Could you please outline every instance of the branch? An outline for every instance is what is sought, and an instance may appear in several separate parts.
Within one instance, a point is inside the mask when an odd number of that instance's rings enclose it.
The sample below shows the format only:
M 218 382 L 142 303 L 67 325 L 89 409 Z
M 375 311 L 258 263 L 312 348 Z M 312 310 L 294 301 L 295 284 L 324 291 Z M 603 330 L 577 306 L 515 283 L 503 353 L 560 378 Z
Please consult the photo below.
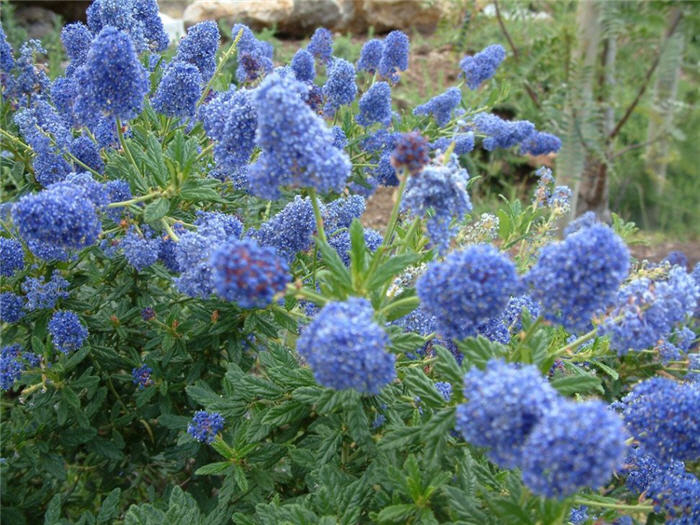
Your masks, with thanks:
M 676 8 L 674 16 L 666 33 L 665 38 L 659 48 L 656 56 L 645 77 L 635 98 L 625 112 L 623 116 L 610 133 L 608 137 L 608 142 L 615 138 L 629 118 L 645 92 L 650 80 L 658 65 L 669 39 L 676 31 L 682 17 L 682 9 Z
M 519 60 L 519 53 L 503 21 L 498 4 L 498 0 L 494 0 L 496 15 L 499 25 L 513 52 L 515 59 Z M 541 105 L 536 94 L 526 81 L 524 87 L 527 93 L 537 108 L 541 110 Z

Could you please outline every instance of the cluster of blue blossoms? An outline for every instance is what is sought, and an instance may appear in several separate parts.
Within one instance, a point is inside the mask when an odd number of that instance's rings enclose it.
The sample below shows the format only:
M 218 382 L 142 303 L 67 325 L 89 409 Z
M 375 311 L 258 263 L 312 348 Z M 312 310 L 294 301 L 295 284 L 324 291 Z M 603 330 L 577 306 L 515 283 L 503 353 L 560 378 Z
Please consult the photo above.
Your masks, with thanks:
M 202 410 L 196 412 L 191 422 L 188 426 L 187 431 L 191 436 L 202 443 L 211 444 L 215 439 L 217 434 L 223 430 L 225 421 L 221 414 L 214 412 L 210 413 Z
M 584 487 L 598 488 L 606 483 L 613 472 L 622 466 L 626 451 L 624 426 L 622 420 L 603 403 L 597 401 L 573 402 L 561 397 L 547 382 L 534 366 L 510 364 L 497 360 L 490 360 L 485 371 L 473 368 L 464 377 L 464 394 L 467 402 L 457 407 L 457 428 L 468 442 L 478 446 L 488 447 L 490 460 L 504 468 L 521 468 L 524 482 L 534 493 L 549 497 L 564 498 Z

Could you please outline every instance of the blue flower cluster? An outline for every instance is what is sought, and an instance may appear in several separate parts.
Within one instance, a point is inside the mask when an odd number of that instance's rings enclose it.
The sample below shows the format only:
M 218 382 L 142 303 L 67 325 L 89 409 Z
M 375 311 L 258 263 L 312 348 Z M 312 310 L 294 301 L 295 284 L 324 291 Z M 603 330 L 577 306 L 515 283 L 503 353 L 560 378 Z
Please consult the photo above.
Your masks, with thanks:
M 70 297 L 66 290 L 70 284 L 67 280 L 63 278 L 59 270 L 54 270 L 50 279 L 47 283 L 42 275 L 37 278 L 31 277 L 27 277 L 22 284 L 22 290 L 25 294 L 27 302 L 25 308 L 31 311 L 39 309 L 53 309 L 59 299 Z
M 197 232 L 188 231 L 180 235 L 180 239 L 175 246 L 175 255 L 177 267 L 182 273 L 173 280 L 176 288 L 181 292 L 192 297 L 207 298 L 213 293 L 212 270 L 209 260 L 216 246 L 241 236 L 243 226 L 237 218 L 227 214 L 207 212 L 209 213 L 200 213 L 195 223 L 198 228 Z
M 289 269 L 287 263 L 279 257 L 274 249 L 264 246 L 260 246 L 254 239 L 244 239 L 229 242 L 216 249 L 212 254 L 210 260 L 212 271 L 212 281 L 217 294 L 226 300 L 236 302 L 241 308 L 263 308 L 272 302 L 275 294 L 282 292 L 290 280 Z
M 326 28 L 319 27 L 314 32 L 307 47 L 307 51 L 322 63 L 329 65 L 332 59 L 333 43 L 332 33 Z
M 202 87 L 202 77 L 196 66 L 186 62 L 174 61 L 166 70 L 160 82 L 152 101 L 153 109 L 169 117 L 190 117 L 194 115 Z
M 11 292 L 2 292 L 0 295 L 0 322 L 14 323 L 22 319 L 25 315 L 24 309 L 25 305 L 25 301 L 23 297 Z
M 410 43 L 407 35 L 401 31 L 395 30 L 389 33 L 384 39 L 382 52 L 378 67 L 378 71 L 381 76 L 395 84 L 399 79 L 399 71 L 405 71 L 408 67 L 408 59 Z
M 39 365 L 39 358 L 34 354 L 30 352 L 23 352 L 22 347 L 18 344 L 14 344 L 3 347 L 0 351 L 0 390 L 5 391 L 10 390 L 21 376 L 23 371 L 29 366 L 35 367 Z
M 309 198 L 302 199 L 298 194 L 294 200 L 290 202 L 279 212 L 266 222 L 262 223 L 258 230 L 249 231 L 248 235 L 257 240 L 260 244 L 274 248 L 280 257 L 284 258 L 290 264 L 298 253 L 310 249 L 313 243 L 312 236 L 316 230 L 316 226 L 313 209 Z
M 194 415 L 192 420 L 188 425 L 187 432 L 198 441 L 209 444 L 213 442 L 216 436 L 224 427 L 224 418 L 219 413 L 215 412 L 210 413 L 199 409 Z
M 89 168 L 101 174 L 104 172 L 105 165 L 100 155 L 97 145 L 89 137 L 82 135 L 72 140 L 70 147 L 70 153 L 83 164 Z M 81 170 L 82 166 L 76 162 L 73 165 L 74 170 Z
M 523 308 L 528 311 L 530 318 L 534 319 L 540 314 L 540 306 L 527 295 L 521 295 L 523 296 L 511 297 L 502 313 L 497 317 L 480 326 L 478 330 L 479 334 L 491 340 L 505 344 L 509 343 L 511 339 L 511 334 L 518 333 L 522 328 L 522 318 Z
M 273 48 L 271 44 L 257 40 L 250 28 L 242 24 L 238 23 L 233 26 L 231 34 L 235 37 L 242 31 L 242 36 L 238 43 L 238 64 L 236 72 L 236 78 L 239 83 L 250 83 L 270 72 L 273 68 L 272 55 L 273 57 Z
M 521 143 L 520 154 L 543 155 L 552 153 L 556 153 L 561 147 L 562 143 L 560 139 L 555 135 L 543 132 L 535 131 L 530 135 Z
M 97 33 L 107 26 L 111 26 L 127 33 L 132 40 L 134 46 L 138 52 L 148 49 L 154 51 L 164 51 L 168 46 L 169 40 L 159 16 L 159 8 L 156 0 L 94 0 L 86 11 L 88 26 L 93 33 Z
M 14 239 L 0 237 L 0 276 L 11 277 L 18 271 L 23 269 L 25 265 L 23 249 L 21 243 Z
M 201 81 L 208 82 L 214 74 L 216 67 L 216 53 L 219 43 L 220 36 L 217 24 L 213 21 L 204 21 L 189 28 L 186 36 L 179 42 L 176 55 L 173 60 L 175 63 L 180 62 L 188 63 L 194 65 L 198 70 L 201 76 Z
M 316 75 L 315 68 L 314 56 L 305 49 L 299 49 L 295 54 L 290 64 L 297 80 L 301 82 L 313 82 Z
M 60 251 L 73 249 L 78 250 L 94 244 L 101 230 L 101 225 L 94 206 L 82 188 L 70 183 L 58 183 L 38 193 L 23 196 L 12 208 L 12 217 L 21 237 L 26 241 L 32 251 L 45 249 Z
M 360 57 L 357 63 L 357 71 L 363 70 L 373 74 L 378 70 L 384 48 L 383 42 L 379 39 L 374 38 L 367 41 L 362 47 Z
M 151 376 L 153 371 L 148 365 L 143 365 L 139 367 L 132 369 L 132 382 L 136 385 L 138 385 L 139 391 L 153 384 L 153 380 Z
M 453 220 L 459 221 L 472 209 L 471 204 L 466 188 L 468 177 L 466 170 L 457 166 L 429 166 L 419 173 L 409 177 L 401 204 L 402 210 L 410 211 L 413 216 L 422 218 L 429 214 L 426 225 L 432 244 L 438 247 L 441 253 L 445 253 L 456 230 L 450 225 Z
M 333 116 L 339 108 L 343 105 L 351 104 L 357 95 L 357 86 L 355 80 L 355 67 L 349 62 L 340 58 L 335 58 L 328 69 L 328 78 L 322 89 L 323 95 L 326 101 L 324 108 L 324 112 L 326 116 Z
M 626 424 L 630 431 L 641 444 L 647 452 L 664 461 L 674 459 L 686 461 L 697 461 L 700 457 L 700 387 L 698 383 L 681 383 L 662 377 L 655 377 L 637 384 L 631 392 L 622 400 L 623 416 Z
M 413 111 L 413 115 L 432 115 L 439 127 L 447 125 L 451 119 L 453 111 L 459 104 L 461 100 L 461 93 L 460 88 L 452 87 L 443 93 L 434 97 L 424 104 L 417 106 Z
M 306 92 L 306 86 L 293 79 L 274 72 L 267 77 L 256 91 L 254 99 L 258 115 L 256 142 L 262 151 L 254 163 L 249 166 L 248 174 L 251 191 L 256 195 L 267 198 L 279 198 L 279 186 L 314 188 L 323 194 L 331 190 L 340 191 L 350 173 L 350 163 L 346 153 L 333 146 L 334 138 L 333 132 L 327 128 L 323 120 L 306 105 L 300 96 Z
M 523 120 L 521 121 L 507 121 L 493 114 L 487 113 L 479 113 L 474 117 L 473 121 L 477 130 L 485 134 L 486 138 L 483 141 L 483 146 L 488 152 L 498 148 L 509 148 L 521 143 L 535 132 L 535 127 L 531 122 Z
M 349 232 L 344 230 L 328 238 L 329 245 L 334 248 L 345 265 L 349 267 L 351 260 L 351 242 Z M 364 238 L 365 244 L 369 252 L 374 252 L 383 243 L 383 237 L 379 232 L 373 229 L 367 228 L 364 231 Z
M 388 83 L 381 81 L 373 84 L 363 95 L 359 101 L 359 112 L 355 120 L 361 125 L 366 127 L 375 123 L 379 123 L 385 126 L 389 125 L 392 117 L 391 102 L 391 89 Z
M 453 153 L 456 155 L 463 155 L 469 153 L 474 149 L 475 143 L 474 133 L 470 131 L 469 132 L 456 134 L 452 137 L 441 137 L 430 144 L 432 149 L 444 151 L 454 142 L 454 146 Z
M 127 34 L 111 26 L 105 26 L 92 42 L 84 65 L 76 71 L 75 76 L 80 88 L 75 104 L 75 111 L 87 121 L 94 120 L 94 115 L 104 113 L 122 120 L 132 119 L 141 112 L 144 98 L 149 88 L 148 76 L 145 69 L 140 63 L 132 42 Z
M 613 303 L 616 291 L 628 274 L 629 264 L 629 252 L 623 241 L 607 226 L 601 224 L 595 224 L 570 234 L 562 241 L 544 246 L 540 251 L 538 261 L 530 270 L 523 280 L 529 285 L 533 299 L 540 303 L 546 318 L 576 332 L 582 332 L 589 329 L 592 316 Z
M 149 227 L 144 225 L 139 232 L 133 225 L 120 242 L 120 246 L 128 263 L 139 272 L 145 268 L 151 266 L 158 260 L 162 241 Z
M 230 89 L 230 90 L 220 93 L 208 104 L 202 109 L 201 114 L 203 125 L 208 136 L 216 141 L 214 149 L 214 158 L 218 166 L 227 171 L 243 169 L 246 165 L 255 147 L 255 135 L 258 122 L 257 115 L 252 102 L 252 95 L 250 91 Z
M 504 468 L 512 468 L 521 465 L 529 450 L 523 448 L 527 438 L 544 414 L 553 408 L 558 395 L 533 365 L 518 366 L 498 360 L 489 360 L 485 372 L 474 367 L 464 376 L 464 394 L 467 402 L 457 407 L 457 428 L 468 442 L 477 446 L 489 447 L 489 458 L 495 463 Z
M 462 339 L 474 335 L 480 325 L 500 314 L 507 304 L 509 297 L 518 285 L 518 277 L 513 263 L 493 246 L 483 244 L 469 247 L 465 251 L 453 251 L 441 262 L 432 262 L 426 271 L 417 281 L 416 288 L 421 303 L 426 312 L 435 316 L 439 333 L 449 338 Z
M 48 324 L 48 330 L 52 338 L 54 346 L 63 353 L 66 354 L 81 348 L 88 335 L 88 331 L 74 312 L 62 310 L 54 313 Z
M 415 131 L 400 134 L 396 141 L 396 145 L 390 157 L 391 165 L 397 170 L 401 170 L 405 168 L 409 174 L 415 175 L 422 171 L 424 167 L 430 162 L 428 142 L 420 133 Z M 467 170 L 462 170 L 465 175 Z
M 495 44 L 487 47 L 480 52 L 473 56 L 467 56 L 462 59 L 460 63 L 460 67 L 463 72 L 469 88 L 476 91 L 480 84 L 494 76 L 496 70 L 506 56 L 505 50 L 501 45 Z
M 611 337 L 611 346 L 622 356 L 630 350 L 641 350 L 653 347 L 670 333 L 675 325 L 681 321 L 688 315 L 692 315 L 700 298 L 700 288 L 693 278 L 681 266 L 673 266 L 666 280 L 655 282 L 645 277 L 633 280 L 619 291 L 615 303 L 615 307 L 603 323 L 599 327 L 600 333 Z
M 524 447 L 526 451 L 522 467 L 523 481 L 534 493 L 548 497 L 564 498 L 584 487 L 599 488 L 606 484 L 614 471 L 618 471 L 623 465 L 626 453 L 626 434 L 622 420 L 605 404 L 599 401 L 573 402 L 562 399 L 547 411 L 528 437 Z
M 373 320 L 374 310 L 369 302 L 362 298 L 353 297 L 343 302 L 331 302 L 324 306 L 309 325 L 305 327 L 297 342 L 297 352 L 309 363 L 318 384 L 338 390 L 353 389 L 362 393 L 377 394 L 383 387 L 392 382 L 396 375 L 394 366 L 395 356 L 384 351 L 389 342 L 388 334 Z
M 345 198 L 340 198 L 333 201 L 324 206 L 322 210 L 322 217 L 325 229 L 327 233 L 332 234 L 338 230 L 345 228 L 349 228 L 352 222 L 356 218 L 360 218 L 364 212 L 366 207 L 366 201 L 361 195 L 352 195 Z

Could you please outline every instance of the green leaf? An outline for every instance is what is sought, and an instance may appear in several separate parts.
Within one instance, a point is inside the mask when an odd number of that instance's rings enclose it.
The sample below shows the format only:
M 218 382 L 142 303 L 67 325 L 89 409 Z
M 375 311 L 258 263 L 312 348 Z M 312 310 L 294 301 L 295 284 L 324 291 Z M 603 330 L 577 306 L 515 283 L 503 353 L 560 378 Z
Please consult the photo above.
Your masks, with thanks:
M 361 281 L 362 278 L 366 269 L 366 265 L 365 263 L 367 250 L 364 237 L 364 228 L 358 219 L 354 219 L 350 226 L 349 233 L 351 245 L 350 257 L 353 282 Z
M 386 262 L 380 265 L 374 273 L 370 276 L 365 288 L 369 290 L 374 290 L 379 288 L 386 284 L 408 267 L 415 263 L 420 259 L 421 255 L 416 253 L 397 255 L 391 258 Z M 375 257 L 381 256 L 377 253 Z
M 132 505 L 126 513 L 124 521 L 125 525 L 159 525 L 165 523 L 166 518 L 165 513 L 149 504 L 145 504 L 141 505 Z
M 376 518 L 379 523 L 395 522 L 399 521 L 400 522 L 406 523 L 408 519 L 416 513 L 417 507 L 413 504 L 399 504 L 386 507 L 380 511 Z
M 384 450 L 399 449 L 405 450 L 410 446 L 416 445 L 420 438 L 420 431 L 416 427 L 408 426 L 397 427 L 389 427 L 379 442 L 379 447 Z
M 48 506 L 47 510 L 45 514 L 44 525 L 52 525 L 56 524 L 60 522 L 61 506 L 61 495 L 57 493 L 51 499 Z
M 170 208 L 170 203 L 168 199 L 162 198 L 158 198 L 158 199 L 148 204 L 143 211 L 143 220 L 148 223 L 153 223 L 166 216 Z
M 408 368 L 402 381 L 413 396 L 417 396 L 421 398 L 421 402 L 431 407 L 441 407 L 446 404 L 445 400 L 442 396 L 436 389 L 433 382 L 427 377 L 422 369 L 418 368 Z
M 598 391 L 600 393 L 604 393 L 604 391 L 599 378 L 594 376 L 586 375 L 573 375 L 569 376 L 556 378 L 551 381 L 551 385 L 563 395 L 569 395 L 577 393 L 586 393 L 594 391 Z
M 276 426 L 280 426 L 291 423 L 304 418 L 309 414 L 310 408 L 306 405 L 298 401 L 290 400 L 273 407 L 266 412 L 262 419 L 262 423 L 266 425 Z
M 435 369 L 439 378 L 443 378 L 454 385 L 461 385 L 463 382 L 463 374 L 452 353 L 444 347 L 440 345 L 434 345 L 433 349 L 437 355 L 438 359 L 435 364 Z
M 220 474 L 224 472 L 233 466 L 233 463 L 226 461 L 216 462 L 205 465 L 199 468 L 195 471 L 195 475 L 203 475 Z
M 208 181 L 199 180 L 189 182 L 181 188 L 179 194 L 182 199 L 189 201 L 199 201 L 206 202 L 210 201 L 217 202 L 224 202 L 216 188 L 211 185 Z
M 491 341 L 480 335 L 475 338 L 471 337 L 457 343 L 458 348 L 464 355 L 463 367 L 466 364 L 476 366 L 481 369 L 484 369 L 488 361 L 493 358 L 503 357 L 506 353 L 506 347 L 499 343 Z
M 158 185 L 163 188 L 167 186 L 169 178 L 169 170 L 168 170 L 163 157 L 162 148 L 160 143 L 153 132 L 149 132 L 147 137 L 146 144 L 147 155 L 145 161 L 146 168 L 148 173 Z
M 449 431 L 455 427 L 455 407 L 447 407 L 434 413 L 426 425 L 422 427 L 421 437 L 424 442 L 429 442 L 437 439 L 443 435 L 447 435 Z
M 118 503 L 119 503 L 121 492 L 121 488 L 114 488 L 103 501 L 96 519 L 97 523 L 109 522 L 117 517 L 119 513 Z
M 234 479 L 240 490 L 244 492 L 248 490 L 248 482 L 245 473 L 241 467 L 237 464 L 233 464 L 233 468 L 232 475 Z
M 339 292 L 347 292 L 351 291 L 352 287 L 351 277 L 348 270 L 341 259 L 336 250 L 331 247 L 327 242 L 317 238 L 316 242 L 324 263 L 329 272 L 335 279 L 335 281 L 340 288 Z

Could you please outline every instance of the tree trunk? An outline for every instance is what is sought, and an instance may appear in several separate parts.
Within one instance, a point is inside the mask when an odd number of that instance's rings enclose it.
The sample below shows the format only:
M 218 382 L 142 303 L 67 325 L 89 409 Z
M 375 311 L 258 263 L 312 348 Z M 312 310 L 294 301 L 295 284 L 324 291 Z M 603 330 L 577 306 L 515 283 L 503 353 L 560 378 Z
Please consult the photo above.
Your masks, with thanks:
M 595 138 L 596 130 L 591 127 L 591 118 L 594 106 L 593 91 L 598 49 L 601 36 L 600 7 L 598 0 L 579 1 L 577 15 L 577 46 L 572 54 L 573 74 L 566 80 L 572 87 L 569 92 L 565 113 L 564 133 L 562 139 L 562 147 L 557 157 L 556 166 L 557 180 L 558 184 L 569 186 L 574 190 L 571 203 L 572 215 L 578 211 L 579 185 L 584 175 L 596 171 L 595 167 L 586 162 L 588 143 Z

